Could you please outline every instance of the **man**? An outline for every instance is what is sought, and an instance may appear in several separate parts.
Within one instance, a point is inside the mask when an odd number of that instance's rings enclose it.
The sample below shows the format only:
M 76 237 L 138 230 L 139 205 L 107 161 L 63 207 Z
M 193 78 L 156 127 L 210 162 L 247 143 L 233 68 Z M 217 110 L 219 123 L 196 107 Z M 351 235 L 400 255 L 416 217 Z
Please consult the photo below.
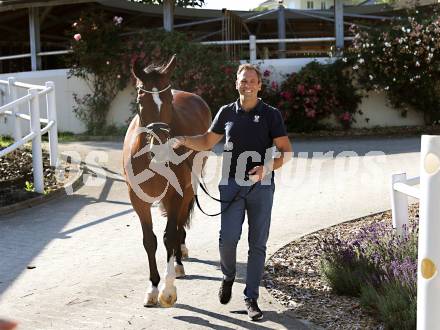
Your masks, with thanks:
M 173 149 L 182 146 L 198 151 L 209 150 L 226 135 L 225 149 L 231 150 L 229 172 L 224 180 L 226 184 L 219 184 L 220 196 L 222 203 L 221 225 L 219 242 L 220 260 L 223 278 L 219 293 L 220 302 L 225 305 L 230 301 L 232 288 L 236 273 L 236 249 L 240 236 L 245 215 L 247 211 L 249 230 L 248 240 L 249 244 L 246 283 L 244 294 L 249 318 L 254 321 L 262 319 L 263 314 L 258 306 L 259 287 L 264 268 L 266 253 L 266 247 L 269 231 L 274 190 L 273 170 L 280 167 L 291 158 L 291 146 L 285 130 L 281 114 L 278 110 L 264 103 L 257 95 L 262 86 L 261 73 L 257 67 L 250 64 L 239 65 L 237 73 L 236 88 L 240 96 L 236 102 L 223 106 L 217 114 L 209 130 L 204 135 L 176 137 L 172 143 Z M 272 145 L 277 148 L 281 155 L 277 158 L 272 158 Z M 224 153 L 223 166 L 227 166 L 228 162 Z

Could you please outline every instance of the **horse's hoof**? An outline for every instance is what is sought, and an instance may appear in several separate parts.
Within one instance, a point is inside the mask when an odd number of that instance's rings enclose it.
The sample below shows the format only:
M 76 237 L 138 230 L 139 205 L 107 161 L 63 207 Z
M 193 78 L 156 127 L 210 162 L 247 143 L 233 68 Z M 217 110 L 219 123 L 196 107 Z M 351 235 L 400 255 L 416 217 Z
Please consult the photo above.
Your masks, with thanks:
M 153 307 L 157 305 L 158 301 L 159 290 L 155 287 L 148 290 L 145 296 L 144 301 L 143 303 L 144 307 Z
M 185 277 L 186 274 L 185 273 L 183 265 L 180 265 L 176 264 L 175 267 L 176 278 L 181 278 Z
M 177 294 L 175 285 L 170 288 L 165 288 L 159 293 L 159 297 L 158 297 L 160 305 L 165 308 L 167 308 L 172 307 L 175 303 L 177 299 Z
M 189 257 L 188 250 L 188 249 L 185 244 L 181 244 L 181 255 L 182 259 L 187 259 Z

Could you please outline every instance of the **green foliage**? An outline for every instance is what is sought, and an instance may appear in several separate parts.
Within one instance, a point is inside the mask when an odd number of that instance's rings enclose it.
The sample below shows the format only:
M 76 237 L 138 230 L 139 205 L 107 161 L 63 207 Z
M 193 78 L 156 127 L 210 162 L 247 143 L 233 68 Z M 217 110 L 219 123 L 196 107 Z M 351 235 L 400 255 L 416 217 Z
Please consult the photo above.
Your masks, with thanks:
M 129 82 L 135 83 L 134 79 L 131 74 L 131 67 L 135 61 L 140 60 L 146 65 L 153 63 L 159 64 L 169 60 L 173 54 L 177 54 L 177 66 L 172 79 L 173 88 L 195 93 L 199 95 L 216 111 L 221 105 L 231 102 L 231 98 L 235 98 L 235 71 L 237 64 L 228 62 L 219 49 L 189 42 L 184 34 L 177 32 L 168 32 L 160 30 L 153 30 L 138 34 L 122 35 L 125 31 L 122 17 L 110 17 L 101 12 L 88 12 L 82 14 L 78 21 L 73 24 L 71 32 L 73 55 L 69 63 L 71 67 L 69 74 L 85 80 L 89 86 L 91 92 L 83 96 L 74 95 L 77 106 L 74 110 L 78 118 L 87 124 L 87 133 L 95 135 L 105 135 L 106 119 L 110 104 L 118 92 L 127 86 Z M 129 111 L 130 105 L 125 110 Z
M 417 299 L 413 292 L 402 286 L 399 282 L 394 281 L 389 283 L 385 283 L 380 289 L 376 289 L 373 285 L 363 285 L 360 298 L 361 304 L 364 308 L 372 310 L 377 313 L 380 319 L 386 324 L 388 329 L 394 329 L 411 330 L 416 329 Z
M 124 61 L 126 54 L 126 47 L 123 39 L 118 36 L 121 31 L 122 18 L 118 17 L 112 18 L 101 12 L 84 12 L 78 21 L 73 24 L 71 34 L 73 38 L 72 45 L 73 55 L 70 61 L 69 77 L 74 76 L 84 79 L 92 92 L 81 97 L 74 93 L 74 98 L 77 105 L 74 110 L 78 118 L 86 123 L 88 133 L 96 134 L 105 123 L 107 113 L 111 102 L 120 90 L 126 86 L 130 73 Z
M 155 31 L 148 31 L 137 36 L 136 40 L 133 40 L 129 47 L 132 51 L 131 63 L 139 58 L 143 59 L 146 63 L 167 61 L 173 54 L 177 54 L 177 65 L 172 78 L 173 84 L 173 88 L 195 93 L 202 97 L 209 104 L 214 114 L 220 106 L 226 103 L 230 103 L 237 93 L 235 89 L 235 74 L 238 64 L 229 62 L 220 52 L 218 48 L 204 46 L 199 44 L 188 42 L 187 38 L 184 34 L 177 32 Z M 151 50 L 149 53 L 144 50 Z
M 404 116 L 410 107 L 424 113 L 427 125 L 440 119 L 440 42 L 440 20 L 437 8 L 433 11 L 423 13 L 415 10 L 409 11 L 404 19 L 395 21 L 391 24 L 387 24 L 379 28 L 366 31 L 360 30 L 354 27 L 352 29 L 355 34 L 353 43 L 347 54 L 347 60 L 351 65 L 361 85 L 368 90 L 378 90 L 385 91 L 392 106 L 401 110 Z
M 321 273 L 332 288 L 337 294 L 344 295 L 355 296 L 359 296 L 362 284 L 363 278 L 358 275 L 362 274 L 361 269 L 355 265 L 350 266 L 340 263 L 333 259 L 326 259 L 321 261 L 320 268 Z
M 176 0 L 174 4 L 178 7 L 201 7 L 205 4 L 205 0 Z M 130 0 L 128 1 L 134 2 L 148 4 L 163 4 L 164 0 Z
M 345 128 L 349 128 L 354 119 L 353 115 L 357 112 L 358 106 L 361 100 L 361 95 L 357 90 L 353 83 L 351 78 L 345 68 L 346 64 L 341 61 L 337 61 L 331 64 L 321 64 L 315 61 L 306 65 L 297 73 L 293 73 L 286 78 L 280 86 L 273 82 L 265 89 L 264 96 L 272 104 L 282 110 L 288 131 L 309 131 L 322 128 L 322 120 L 333 117 Z M 266 70 L 263 74 L 267 80 L 272 72 Z
M 7 147 L 14 142 L 12 138 L 8 136 L 4 136 L 0 135 L 0 148 L 3 148 Z
M 26 181 L 25 184 L 25 190 L 28 192 L 33 192 L 35 191 L 35 187 L 34 187 L 33 183 L 32 183 L 28 181 Z

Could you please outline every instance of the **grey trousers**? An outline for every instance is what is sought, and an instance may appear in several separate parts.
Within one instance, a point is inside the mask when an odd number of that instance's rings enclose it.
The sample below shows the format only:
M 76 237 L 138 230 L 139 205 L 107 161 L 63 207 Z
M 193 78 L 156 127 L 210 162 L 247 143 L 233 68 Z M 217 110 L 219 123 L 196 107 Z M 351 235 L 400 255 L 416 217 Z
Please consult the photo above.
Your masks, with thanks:
M 236 248 L 241 235 L 245 214 L 247 211 L 248 224 L 249 228 L 248 241 L 249 248 L 248 255 L 246 281 L 246 287 L 244 291 L 245 298 L 252 298 L 257 299 L 259 295 L 259 287 L 263 272 L 266 255 L 266 244 L 268 239 L 270 226 L 274 191 L 275 187 L 273 183 L 266 185 L 259 183 L 248 193 L 251 187 L 247 186 L 239 186 L 234 179 L 230 178 L 227 185 L 220 185 L 219 188 L 221 201 L 230 201 L 237 195 L 244 197 L 234 202 L 226 209 L 228 203 L 222 203 L 221 225 L 219 241 L 220 259 L 221 269 L 223 273 L 223 278 L 227 280 L 231 280 L 235 278 L 236 272 Z

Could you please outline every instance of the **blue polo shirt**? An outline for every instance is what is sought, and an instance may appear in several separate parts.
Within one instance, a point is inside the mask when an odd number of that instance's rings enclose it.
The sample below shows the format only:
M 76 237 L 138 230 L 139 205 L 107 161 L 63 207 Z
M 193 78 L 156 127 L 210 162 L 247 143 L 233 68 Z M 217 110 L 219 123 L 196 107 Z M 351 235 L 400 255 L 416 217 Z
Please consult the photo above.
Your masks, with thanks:
M 264 164 L 267 156 L 267 161 L 273 157 L 272 153 L 273 139 L 287 135 L 283 120 L 279 110 L 265 103 L 260 98 L 255 108 L 247 112 L 242 108 L 238 99 L 237 101 L 221 107 L 215 117 L 209 130 L 215 133 L 225 135 L 225 142 L 224 151 L 230 153 L 230 169 L 225 168 L 229 163 L 224 152 L 223 158 L 223 174 L 228 173 L 229 169 L 229 177 L 234 178 L 237 171 L 238 173 L 238 178 L 244 179 L 244 173 L 248 173 L 253 167 Z

